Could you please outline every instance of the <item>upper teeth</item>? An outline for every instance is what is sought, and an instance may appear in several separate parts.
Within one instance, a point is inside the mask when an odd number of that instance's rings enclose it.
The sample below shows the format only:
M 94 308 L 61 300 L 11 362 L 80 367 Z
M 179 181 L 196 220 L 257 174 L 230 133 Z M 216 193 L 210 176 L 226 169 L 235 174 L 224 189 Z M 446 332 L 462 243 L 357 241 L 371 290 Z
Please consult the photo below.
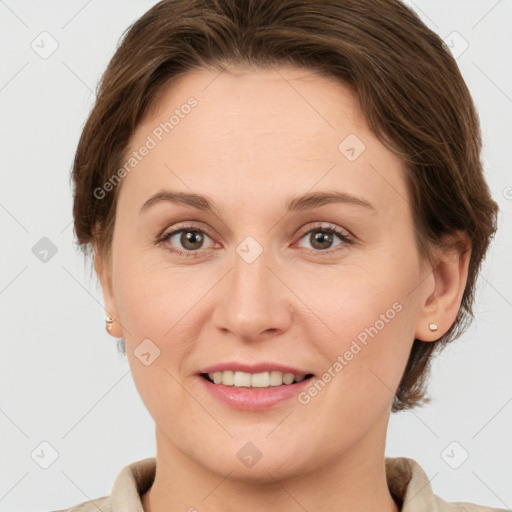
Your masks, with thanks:
M 290 384 L 303 381 L 306 375 L 295 375 L 291 373 L 284 373 L 277 371 L 264 372 L 253 374 L 240 371 L 231 371 L 226 371 L 209 373 L 208 376 L 215 384 L 221 384 L 229 386 L 242 387 L 254 387 L 263 388 L 271 386 L 279 386 L 283 384 Z

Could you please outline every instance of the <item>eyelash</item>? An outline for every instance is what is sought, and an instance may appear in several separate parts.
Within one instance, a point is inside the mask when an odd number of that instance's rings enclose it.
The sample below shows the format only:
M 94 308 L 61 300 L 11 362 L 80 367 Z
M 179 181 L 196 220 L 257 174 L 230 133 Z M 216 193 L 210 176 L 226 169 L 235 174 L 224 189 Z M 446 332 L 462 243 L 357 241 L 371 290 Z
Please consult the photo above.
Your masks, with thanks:
M 301 235 L 299 239 L 300 240 L 312 232 L 317 231 L 333 234 L 337 235 L 345 244 L 352 244 L 353 240 L 343 231 L 333 224 L 323 225 L 317 224 L 310 228 Z M 214 239 L 207 230 L 190 225 L 186 225 L 164 234 L 156 239 L 156 244 L 162 244 L 174 235 L 181 232 L 197 232 L 206 235 L 212 239 Z M 201 249 L 194 251 L 183 251 L 174 249 L 167 245 L 166 244 L 166 249 L 173 254 L 190 258 L 200 257 L 202 251 Z M 320 255 L 329 255 L 333 252 L 340 250 L 341 244 L 333 248 L 322 250 L 308 249 Z

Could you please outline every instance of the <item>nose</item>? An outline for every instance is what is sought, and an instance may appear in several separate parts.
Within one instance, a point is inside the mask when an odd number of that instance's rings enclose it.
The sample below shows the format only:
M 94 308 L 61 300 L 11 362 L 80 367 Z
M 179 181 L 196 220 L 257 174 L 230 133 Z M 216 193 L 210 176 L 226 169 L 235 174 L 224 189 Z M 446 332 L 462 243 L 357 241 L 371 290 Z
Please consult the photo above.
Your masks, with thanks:
M 291 323 L 293 305 L 290 300 L 293 295 L 286 285 L 286 280 L 279 275 L 279 270 L 269 251 L 264 250 L 255 261 L 249 262 L 235 253 L 233 267 L 223 281 L 222 285 L 218 287 L 213 315 L 213 322 L 215 327 L 243 341 L 251 342 L 277 336 L 287 330 Z

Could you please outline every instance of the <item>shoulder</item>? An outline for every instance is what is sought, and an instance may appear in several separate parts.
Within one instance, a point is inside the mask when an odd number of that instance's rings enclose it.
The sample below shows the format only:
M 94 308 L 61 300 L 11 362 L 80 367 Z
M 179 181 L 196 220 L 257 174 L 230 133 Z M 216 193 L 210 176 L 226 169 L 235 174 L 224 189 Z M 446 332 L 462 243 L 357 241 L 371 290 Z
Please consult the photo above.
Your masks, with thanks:
M 395 501 L 402 504 L 401 508 L 401 512 L 416 512 L 420 511 L 439 512 L 511 512 L 510 509 L 496 508 L 465 502 L 449 502 L 443 499 L 434 493 L 428 476 L 419 463 L 413 459 L 405 457 L 386 457 L 385 461 L 386 467 L 386 472 L 389 489 Z
M 69 508 L 51 512 L 111 512 L 111 501 L 109 496 L 99 498 L 80 503 Z
M 66 509 L 56 510 L 51 512 L 109 512 L 142 511 L 141 495 L 152 485 L 155 476 L 156 468 L 156 458 L 152 457 L 136 461 L 124 467 L 119 473 L 115 479 L 110 495 L 83 502 Z
M 444 500 L 438 496 L 434 495 L 437 505 L 439 511 L 442 512 L 510 512 L 510 509 L 496 508 L 465 502 L 449 502 Z

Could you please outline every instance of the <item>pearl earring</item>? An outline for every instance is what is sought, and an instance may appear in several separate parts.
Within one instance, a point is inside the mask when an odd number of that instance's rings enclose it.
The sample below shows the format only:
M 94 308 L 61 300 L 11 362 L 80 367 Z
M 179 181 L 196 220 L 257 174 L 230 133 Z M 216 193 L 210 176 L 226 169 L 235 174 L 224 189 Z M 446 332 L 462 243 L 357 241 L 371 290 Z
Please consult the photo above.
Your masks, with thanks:
M 113 324 L 115 320 L 114 318 L 108 315 L 107 314 L 106 321 L 106 328 L 109 333 L 112 330 Z
M 430 323 L 429 326 L 430 330 L 433 331 L 433 332 L 438 330 L 438 328 L 437 324 L 433 323 Z

